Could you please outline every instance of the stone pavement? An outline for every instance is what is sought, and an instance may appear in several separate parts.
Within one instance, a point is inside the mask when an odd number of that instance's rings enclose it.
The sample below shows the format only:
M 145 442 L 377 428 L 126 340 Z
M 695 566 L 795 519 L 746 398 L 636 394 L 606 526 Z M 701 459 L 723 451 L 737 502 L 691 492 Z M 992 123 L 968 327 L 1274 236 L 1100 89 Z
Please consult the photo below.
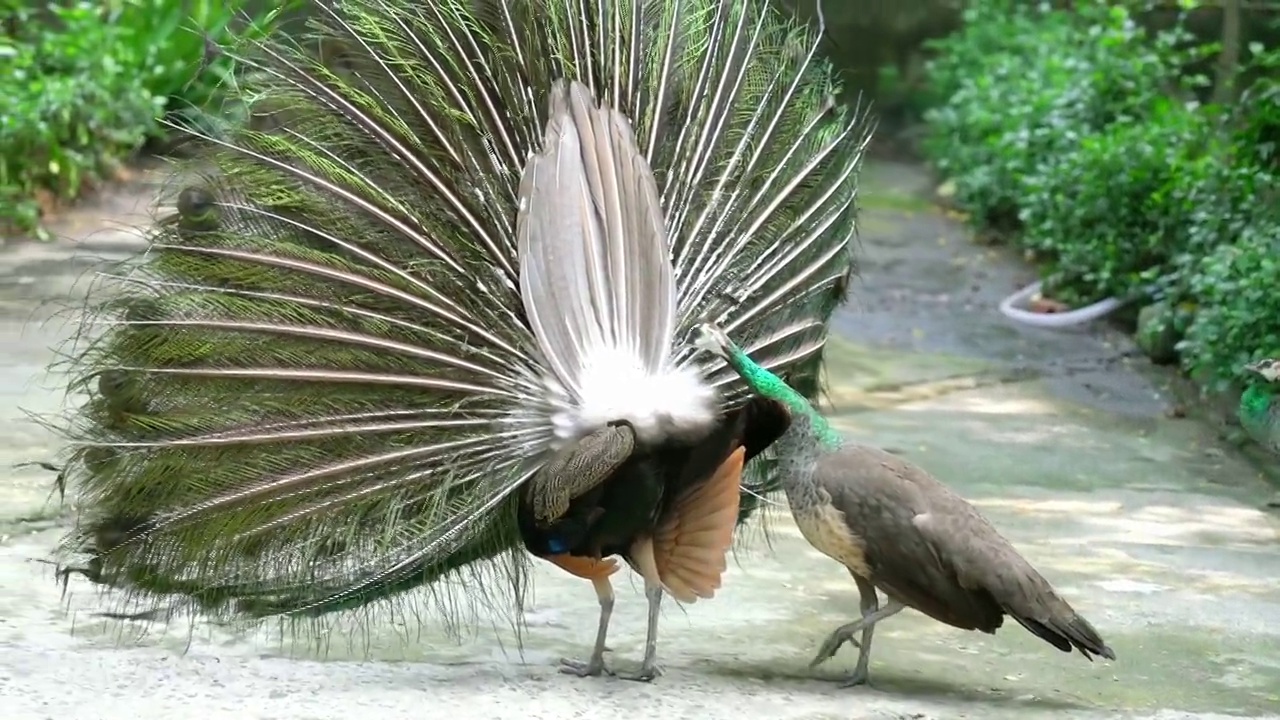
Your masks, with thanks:
M 1169 417 L 1164 376 L 1134 358 L 1128 339 L 1103 327 L 1063 333 L 1016 328 L 995 312 L 996 301 L 1033 274 L 1003 252 L 972 245 L 958 226 L 914 199 L 929 179 L 910 165 L 877 164 L 870 167 L 863 220 L 863 278 L 837 322 L 829 367 L 832 411 L 847 434 L 917 461 L 974 502 L 1105 636 L 1120 658 L 1112 664 L 1059 653 L 1011 623 L 995 637 L 952 630 L 909 611 L 885 622 L 877 633 L 870 688 L 842 689 L 829 681 L 853 666 L 852 649 L 813 675 L 804 666 L 827 632 L 857 612 L 857 591 L 845 571 L 800 540 L 781 507 L 769 514 L 774 543 L 741 553 L 717 599 L 664 612 L 660 650 L 668 673 L 650 685 L 563 677 L 553 670 L 556 657 L 585 653 L 594 631 L 595 601 L 588 585 L 545 567 L 539 572 L 522 655 L 506 631 L 484 629 L 460 646 L 394 617 L 373 625 L 368 636 L 335 634 L 325 652 L 292 648 L 266 636 L 241 637 L 199 626 L 130 637 L 87 616 L 96 599 L 85 586 L 72 582 L 69 615 L 45 558 L 67 519 L 48 498 L 51 477 L 40 469 L 15 469 L 0 486 L 0 716 L 13 720 L 53 717 L 106 720 L 192 715 L 211 718 L 546 718 L 646 716 L 783 719 L 882 718 L 1280 718 L 1280 518 L 1261 507 L 1272 491 L 1254 468 L 1198 421 Z M 51 412 L 62 399 L 53 381 L 37 377 L 69 326 L 40 322 L 51 312 L 40 302 L 80 291 L 91 279 L 74 243 L 7 250 L 0 258 L 0 383 L 4 412 L 0 466 L 53 457 L 52 438 L 21 411 Z M 644 605 L 638 582 L 622 574 L 610 644 L 619 663 L 637 660 L 643 645 Z M 127 243 L 93 252 L 124 252 Z

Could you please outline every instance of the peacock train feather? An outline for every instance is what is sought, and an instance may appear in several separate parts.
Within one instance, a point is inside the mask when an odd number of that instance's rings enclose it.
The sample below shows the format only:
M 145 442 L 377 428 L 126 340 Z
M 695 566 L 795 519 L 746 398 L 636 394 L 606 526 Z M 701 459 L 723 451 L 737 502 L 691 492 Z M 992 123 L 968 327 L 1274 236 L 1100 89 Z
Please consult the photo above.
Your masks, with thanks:
M 314 34 L 293 43 L 279 38 L 230 50 L 240 66 L 236 95 L 250 107 L 250 121 L 223 134 L 200 136 L 174 214 L 157 222 L 141 257 L 104 273 L 112 287 L 91 295 L 84 322 L 92 340 L 67 361 L 73 388 L 88 397 L 60 426 L 72 449 L 65 471 L 80 517 L 62 546 L 132 611 L 149 611 L 176 600 L 218 619 L 307 618 L 367 605 L 463 573 L 469 596 L 519 597 L 528 561 L 519 516 L 521 492 L 558 453 L 602 428 L 610 407 L 592 415 L 562 382 L 554 331 L 537 335 L 525 301 L 546 284 L 521 269 L 538 260 L 522 254 L 517 221 L 554 223 L 529 172 L 550 136 L 554 94 L 567 88 L 626 119 L 637 177 L 651 176 L 655 242 L 662 242 L 673 301 L 666 335 L 680 339 L 698 320 L 714 320 L 807 397 L 815 396 L 828 319 L 852 276 L 856 181 L 869 130 L 864 116 L 838 102 L 833 70 L 817 56 L 817 35 L 762 3 L 745 0 L 339 0 L 315 3 Z M 743 407 L 748 388 L 732 371 L 675 341 L 644 351 L 711 388 L 717 413 Z M 740 521 L 776 486 L 766 463 L 754 462 L 743 473 Z M 614 207 L 629 222 L 642 222 L 643 208 Z M 630 319 L 656 333 L 661 321 Z M 572 312 L 573 297 L 550 304 Z

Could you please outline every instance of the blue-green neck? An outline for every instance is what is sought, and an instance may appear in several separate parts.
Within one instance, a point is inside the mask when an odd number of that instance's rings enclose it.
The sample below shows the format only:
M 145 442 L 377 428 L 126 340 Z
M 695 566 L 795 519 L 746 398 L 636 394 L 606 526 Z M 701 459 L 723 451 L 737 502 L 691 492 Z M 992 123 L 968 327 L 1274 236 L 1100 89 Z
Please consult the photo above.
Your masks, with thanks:
M 1258 383 L 1248 386 L 1241 396 L 1241 413 L 1251 418 L 1261 418 L 1266 416 L 1270 411 L 1275 398 L 1275 391 L 1267 384 Z
M 754 362 L 741 348 L 735 346 L 730 349 L 729 364 L 744 380 L 753 391 L 766 398 L 780 402 L 787 406 L 794 416 L 806 418 L 809 431 L 819 445 L 826 449 L 837 449 L 840 445 L 843 439 L 808 401 L 805 397 L 788 385 L 778 376 Z

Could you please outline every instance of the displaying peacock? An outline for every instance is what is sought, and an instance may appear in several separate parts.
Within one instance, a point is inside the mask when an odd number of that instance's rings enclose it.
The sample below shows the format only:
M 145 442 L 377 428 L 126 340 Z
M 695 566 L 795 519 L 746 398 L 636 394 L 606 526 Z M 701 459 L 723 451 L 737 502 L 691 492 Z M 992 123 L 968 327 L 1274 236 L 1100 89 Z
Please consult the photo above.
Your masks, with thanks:
M 106 274 L 114 287 L 92 294 L 86 319 L 94 339 L 68 360 L 73 387 L 89 395 L 62 427 L 73 448 L 65 471 L 81 516 L 62 549 L 88 558 L 80 570 L 93 581 L 118 588 L 125 610 L 144 613 L 175 605 L 222 621 L 314 618 L 424 589 L 448 593 L 462 572 L 468 599 L 520 603 L 530 552 L 594 583 L 602 605 L 597 644 L 587 663 L 565 662 L 570 673 L 600 674 L 618 554 L 644 575 L 650 607 L 649 640 L 638 679 L 655 675 L 657 612 L 663 591 L 687 603 L 714 593 L 734 529 L 776 485 L 765 463 L 746 464 L 785 430 L 785 418 L 757 401 L 732 371 L 705 363 L 677 340 L 701 317 L 730 327 L 762 361 L 812 397 L 831 314 L 843 298 L 852 271 L 856 180 L 869 129 L 864 116 L 837 101 L 833 72 L 817 55 L 817 34 L 752 0 L 339 0 L 314 4 L 314 35 L 294 45 L 281 39 L 230 50 L 242 69 L 236 89 L 252 121 L 199 140 L 175 214 L 156 223 L 147 253 Z
M 1239 420 L 1246 431 L 1261 446 L 1274 453 L 1280 454 L 1280 388 L 1280 360 L 1273 358 L 1267 358 L 1245 365 L 1243 369 L 1252 375 L 1251 382 L 1241 395 L 1238 411 Z
M 882 449 L 846 442 L 809 401 L 778 376 L 757 363 L 720 328 L 711 323 L 695 326 L 692 338 L 696 346 L 724 359 L 759 395 L 756 401 L 787 418 L 785 433 L 778 441 L 779 469 L 791 512 L 802 535 L 819 551 L 847 567 L 860 592 L 861 617 L 832 631 L 810 665 L 826 662 L 848 641 L 860 646 L 859 660 L 845 684 L 856 685 L 868 682 L 871 645 L 875 624 L 909 607 L 956 628 L 994 633 L 1008 615 L 1036 636 L 1064 652 L 1079 651 L 1087 660 L 1097 656 L 1115 660 L 1115 654 L 1091 624 L 1056 593 L 1048 581 L 971 505 L 924 470 Z M 881 608 L 876 590 L 884 591 L 890 601 Z

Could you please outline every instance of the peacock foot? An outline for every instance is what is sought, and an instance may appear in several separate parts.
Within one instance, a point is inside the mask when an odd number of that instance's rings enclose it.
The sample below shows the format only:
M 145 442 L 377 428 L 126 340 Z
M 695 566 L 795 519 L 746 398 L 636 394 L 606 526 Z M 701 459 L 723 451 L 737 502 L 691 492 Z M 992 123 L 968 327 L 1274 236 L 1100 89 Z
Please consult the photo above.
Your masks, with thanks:
M 853 636 L 861 630 L 859 623 L 850 623 L 835 630 L 828 636 L 808 666 L 813 668 L 832 658 L 845 643 L 850 643 L 855 647 L 861 648 L 861 644 Z
M 582 661 L 564 657 L 560 661 L 560 672 L 581 677 L 597 677 L 603 675 L 614 675 L 613 671 L 608 668 L 602 657 L 594 657 L 587 661 Z
M 631 672 L 618 671 L 613 673 L 616 677 L 620 679 L 641 682 L 650 682 L 659 676 L 664 673 L 660 665 L 655 664 L 647 665 L 642 665 L 637 671 Z

